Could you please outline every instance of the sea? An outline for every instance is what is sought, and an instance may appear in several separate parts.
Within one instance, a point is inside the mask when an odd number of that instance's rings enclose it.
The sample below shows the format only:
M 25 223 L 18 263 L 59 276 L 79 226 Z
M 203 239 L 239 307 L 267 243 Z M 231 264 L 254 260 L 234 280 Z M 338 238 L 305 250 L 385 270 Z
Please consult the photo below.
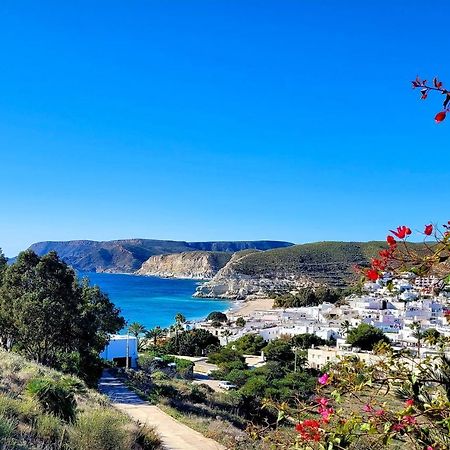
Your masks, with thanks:
M 167 327 L 173 324 L 175 315 L 180 312 L 189 320 L 197 320 L 205 318 L 211 311 L 225 311 L 230 308 L 232 302 L 225 300 L 195 298 L 191 296 L 200 282 L 196 280 L 186 279 L 161 278 L 149 276 L 140 276 L 124 274 L 92 273 L 79 272 L 78 277 L 86 277 L 90 280 L 90 284 L 99 286 L 103 292 L 107 293 L 114 304 L 120 308 L 122 315 L 128 323 L 139 322 L 147 328 L 152 328 L 156 326 Z

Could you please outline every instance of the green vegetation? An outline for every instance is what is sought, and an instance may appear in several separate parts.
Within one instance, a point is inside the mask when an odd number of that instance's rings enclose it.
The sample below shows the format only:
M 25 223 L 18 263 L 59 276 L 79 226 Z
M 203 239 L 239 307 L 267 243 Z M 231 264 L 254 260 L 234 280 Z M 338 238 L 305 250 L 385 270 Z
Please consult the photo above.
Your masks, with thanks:
M 219 339 L 208 331 L 201 329 L 195 329 L 175 334 L 176 336 L 170 338 L 165 346 L 167 353 L 189 356 L 201 356 L 207 354 L 216 348 L 220 346 Z
M 267 344 L 261 336 L 257 334 L 247 334 L 227 345 L 234 349 L 239 353 L 243 355 L 245 354 L 250 355 L 260 355 L 261 351 Z
M 160 440 L 152 428 L 138 426 L 125 415 L 114 409 L 103 396 L 87 388 L 83 381 L 29 361 L 17 354 L 0 350 L 0 448 L 7 450 L 154 450 L 161 448 Z
M 240 327 L 244 327 L 246 323 L 245 319 L 242 318 L 244 317 L 238 317 L 235 322 L 236 326 Z
M 390 343 L 389 339 L 382 331 L 375 327 L 366 323 L 362 323 L 357 327 L 349 330 L 347 336 L 347 343 L 351 344 L 352 346 L 361 348 L 363 350 L 372 350 L 376 344 L 377 344 L 381 341 L 383 342 Z
M 294 294 L 288 293 L 287 294 L 275 295 L 274 300 L 274 307 L 289 308 L 311 306 L 316 306 L 322 303 L 335 303 L 342 298 L 342 294 L 340 290 L 321 287 L 319 288 L 305 288 L 300 290 Z
M 3 263 L 0 291 L 0 347 L 20 353 L 32 360 L 79 376 L 91 384 L 95 384 L 101 370 L 101 364 L 98 354 L 106 345 L 109 333 L 115 333 L 124 326 L 124 321 L 118 310 L 98 287 L 90 287 L 86 280 L 80 283 L 76 278 L 74 271 L 62 262 L 54 252 L 39 258 L 33 251 L 27 251 L 20 254 L 14 264 L 5 268 Z
M 298 245 L 259 252 L 252 253 L 236 261 L 233 265 L 235 271 L 248 275 L 269 275 L 274 273 L 291 274 L 301 273 L 320 283 L 325 283 L 331 286 L 344 287 L 356 277 L 352 267 L 356 264 L 362 266 L 368 266 L 372 258 L 377 256 L 379 251 L 387 246 L 385 242 L 322 242 Z
M 208 315 L 206 319 L 207 321 L 218 322 L 227 322 L 228 319 L 226 315 L 222 312 L 217 311 L 213 311 Z

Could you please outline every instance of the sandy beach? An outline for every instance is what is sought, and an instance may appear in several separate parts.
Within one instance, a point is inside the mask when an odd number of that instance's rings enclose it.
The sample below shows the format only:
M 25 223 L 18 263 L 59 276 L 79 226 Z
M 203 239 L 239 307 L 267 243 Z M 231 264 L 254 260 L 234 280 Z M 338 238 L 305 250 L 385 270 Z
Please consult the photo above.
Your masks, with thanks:
M 272 309 L 274 299 L 268 298 L 256 298 L 237 302 L 232 307 L 227 314 L 228 316 L 236 318 L 240 316 L 242 317 L 251 316 L 255 311 L 260 310 L 268 310 Z

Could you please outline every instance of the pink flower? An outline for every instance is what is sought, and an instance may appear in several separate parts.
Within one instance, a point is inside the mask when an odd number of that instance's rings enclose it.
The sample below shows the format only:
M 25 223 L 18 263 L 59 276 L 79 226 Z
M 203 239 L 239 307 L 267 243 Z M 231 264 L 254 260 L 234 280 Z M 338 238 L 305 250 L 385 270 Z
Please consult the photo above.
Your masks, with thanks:
M 392 430 L 395 431 L 400 431 L 404 429 L 404 425 L 400 423 L 395 423 L 397 424 L 392 425 Z
M 363 411 L 368 413 L 373 411 L 373 407 L 369 404 L 365 404 L 363 407 Z
M 414 405 L 414 401 L 413 399 L 409 399 L 405 402 L 405 406 L 406 408 L 411 407 Z
M 333 408 L 325 408 L 320 410 L 320 415 L 321 415 L 324 422 L 324 423 L 328 423 L 330 417 L 334 412 Z
M 321 397 L 323 398 L 319 398 L 318 401 L 319 404 L 324 407 L 328 406 L 328 402 L 329 403 L 328 399 Z
M 416 423 L 417 421 L 415 417 L 408 415 L 406 416 L 404 416 L 402 420 L 403 422 L 409 425 L 412 425 Z
M 318 383 L 322 385 L 326 385 L 328 383 L 329 379 L 329 375 L 326 373 L 322 375 L 318 378 Z
M 432 446 L 427 446 L 427 449 L 425 450 L 434 450 Z
M 382 409 L 378 409 L 380 410 L 376 410 L 375 413 L 376 416 L 381 416 L 385 414 L 385 411 Z

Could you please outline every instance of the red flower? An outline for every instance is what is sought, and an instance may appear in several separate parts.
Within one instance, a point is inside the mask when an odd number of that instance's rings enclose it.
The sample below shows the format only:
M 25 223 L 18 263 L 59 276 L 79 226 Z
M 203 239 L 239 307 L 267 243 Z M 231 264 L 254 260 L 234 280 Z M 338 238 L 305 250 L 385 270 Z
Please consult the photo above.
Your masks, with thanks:
M 372 269 L 368 269 L 366 273 L 366 276 L 369 280 L 374 281 L 378 280 L 378 279 L 380 276 L 377 270 Z
M 397 243 L 394 237 L 389 235 L 388 235 L 386 239 L 389 246 L 395 246 Z
M 437 113 L 435 117 L 435 122 L 438 123 L 439 123 L 445 120 L 446 116 L 446 112 L 444 111 L 440 111 L 442 112 Z
M 428 236 L 430 236 L 432 234 L 433 230 L 433 225 L 431 224 L 427 225 L 426 225 L 424 230 L 424 234 Z
M 373 259 L 372 262 L 372 268 L 376 270 L 384 270 L 386 266 L 386 263 L 383 261 L 379 259 Z
M 390 230 L 396 237 L 400 239 L 404 239 L 406 236 L 411 234 L 411 230 L 410 228 L 403 225 L 404 226 L 401 226 L 397 227 L 397 231 Z
M 408 399 L 405 403 L 405 407 L 410 407 L 414 405 L 414 400 L 412 399 Z
M 319 429 L 320 423 L 316 420 L 308 419 L 301 422 L 296 425 L 296 431 L 300 434 L 303 439 L 308 441 L 312 440 L 318 442 L 321 438 Z

